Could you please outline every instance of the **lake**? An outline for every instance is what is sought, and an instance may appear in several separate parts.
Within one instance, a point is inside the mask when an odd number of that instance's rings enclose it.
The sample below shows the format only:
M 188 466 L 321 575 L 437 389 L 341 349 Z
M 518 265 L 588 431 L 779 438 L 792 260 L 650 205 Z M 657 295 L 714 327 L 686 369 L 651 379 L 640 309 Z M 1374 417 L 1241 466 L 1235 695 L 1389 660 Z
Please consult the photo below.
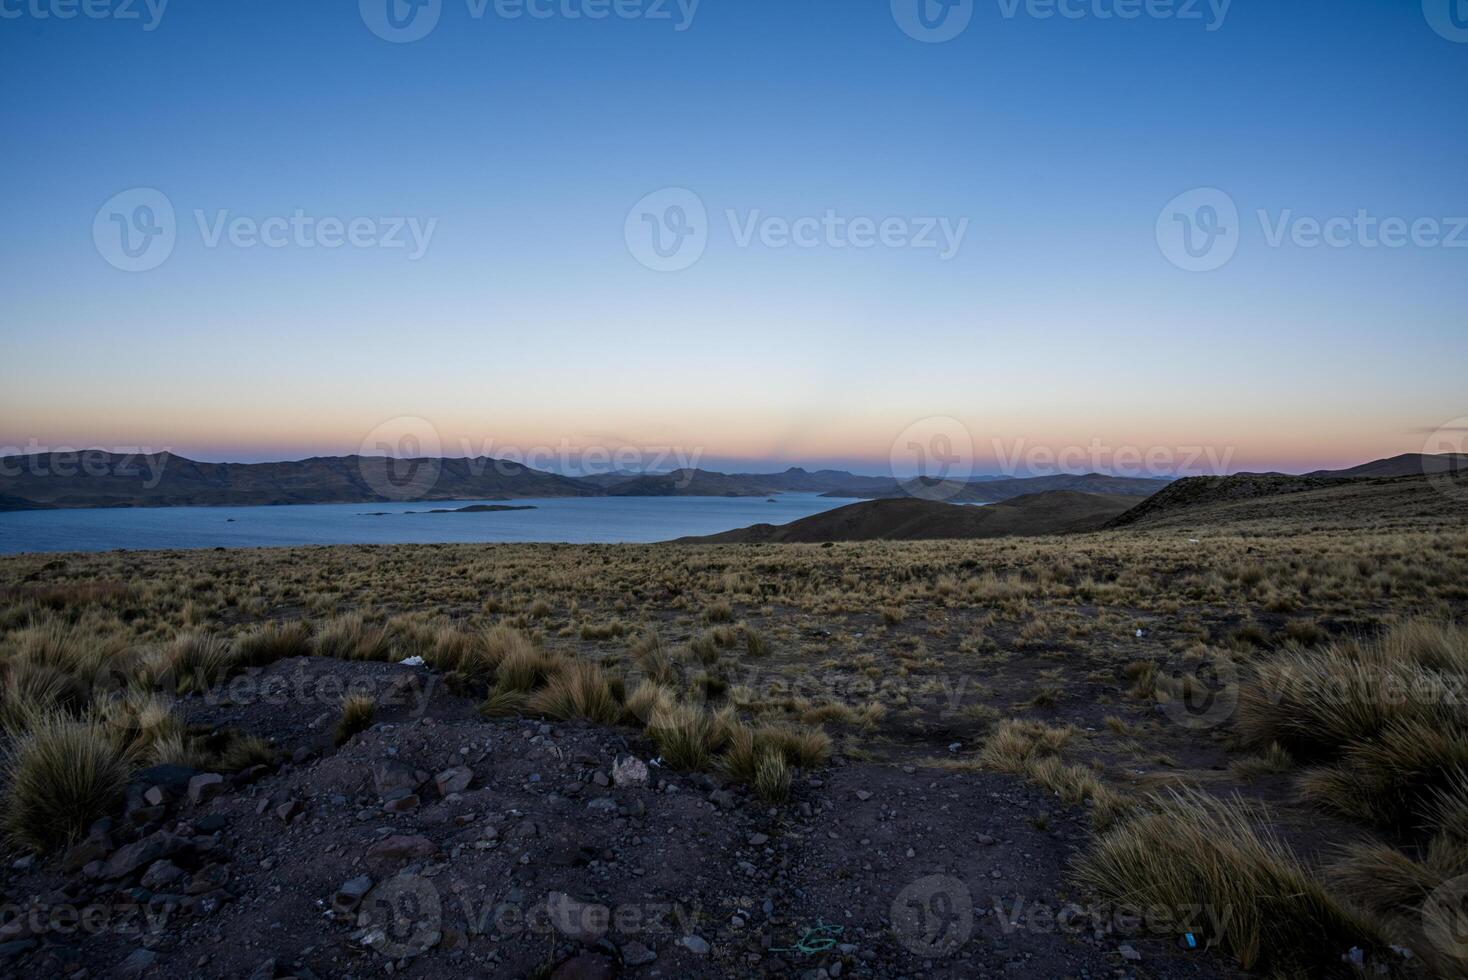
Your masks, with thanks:
M 274 506 L 81 509 L 0 513 L 0 553 L 254 547 L 345 544 L 522 542 L 645 543 L 719 532 L 758 523 L 784 524 L 855 501 L 809 494 L 785 494 L 771 498 L 679 497 L 617 497 L 518 499 L 510 501 L 441 501 L 400 504 L 369 503 Z M 429 514 L 428 509 L 468 507 L 477 504 L 534 505 L 534 510 L 496 512 Z

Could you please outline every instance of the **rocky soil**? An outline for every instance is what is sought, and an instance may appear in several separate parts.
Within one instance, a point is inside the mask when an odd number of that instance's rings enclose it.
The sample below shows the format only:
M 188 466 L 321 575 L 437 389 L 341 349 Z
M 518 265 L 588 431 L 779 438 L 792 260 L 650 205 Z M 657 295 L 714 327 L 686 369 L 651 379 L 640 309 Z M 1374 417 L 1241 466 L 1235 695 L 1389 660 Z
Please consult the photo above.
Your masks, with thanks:
M 140 773 L 121 812 L 62 855 L 17 860 L 4 871 L 0 972 L 33 977 L 548 977 L 557 978 L 752 976 L 845 977 L 1232 977 L 1221 957 L 1178 947 L 1176 924 L 1146 921 L 1124 910 L 1094 908 L 1066 882 L 1066 864 L 1088 836 L 1088 815 L 1011 776 L 833 759 L 828 769 L 798 774 L 789 804 L 770 807 L 712 776 L 672 772 L 657 764 L 651 745 L 629 731 L 524 720 L 484 720 L 422 667 L 296 659 L 246 673 L 218 694 L 180 702 L 191 723 L 272 735 L 286 760 L 278 767 L 225 775 L 161 766 Z M 337 748 L 331 734 L 342 694 L 370 690 L 380 701 L 375 725 Z

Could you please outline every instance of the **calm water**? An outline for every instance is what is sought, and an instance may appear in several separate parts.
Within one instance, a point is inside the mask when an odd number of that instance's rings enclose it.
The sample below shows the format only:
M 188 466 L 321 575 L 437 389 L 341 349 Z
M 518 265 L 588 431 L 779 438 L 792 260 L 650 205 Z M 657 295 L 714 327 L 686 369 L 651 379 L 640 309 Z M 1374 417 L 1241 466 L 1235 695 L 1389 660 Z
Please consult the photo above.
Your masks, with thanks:
M 709 534 L 758 523 L 783 524 L 853 502 L 810 494 L 784 494 L 773 498 L 670 497 L 658 498 L 618 497 L 439 502 L 402 504 L 337 504 L 261 507 L 193 507 L 36 511 L 0 513 L 0 553 L 282 546 L 332 544 L 507 542 L 631 543 L 663 541 L 682 536 Z M 456 508 L 479 503 L 536 506 L 536 510 L 466 514 L 427 514 L 432 508 Z M 382 511 L 388 516 L 367 516 Z

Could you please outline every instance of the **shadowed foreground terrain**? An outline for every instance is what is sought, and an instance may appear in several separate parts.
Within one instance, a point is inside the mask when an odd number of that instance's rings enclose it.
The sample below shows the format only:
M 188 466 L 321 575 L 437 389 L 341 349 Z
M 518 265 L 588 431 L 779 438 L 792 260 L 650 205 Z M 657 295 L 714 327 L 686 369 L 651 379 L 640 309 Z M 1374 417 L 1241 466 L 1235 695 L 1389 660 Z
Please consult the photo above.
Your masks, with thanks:
M 1468 894 L 1468 723 L 1461 698 L 1468 659 L 1468 522 L 1462 500 L 1438 485 L 1370 481 L 1348 488 L 1166 507 L 1132 527 L 1058 537 L 955 541 L 633 546 L 402 546 L 17 556 L 0 559 L 0 714 L 8 757 L 1 951 L 6 970 L 29 976 L 759 976 L 1463 976 L 1462 897 Z

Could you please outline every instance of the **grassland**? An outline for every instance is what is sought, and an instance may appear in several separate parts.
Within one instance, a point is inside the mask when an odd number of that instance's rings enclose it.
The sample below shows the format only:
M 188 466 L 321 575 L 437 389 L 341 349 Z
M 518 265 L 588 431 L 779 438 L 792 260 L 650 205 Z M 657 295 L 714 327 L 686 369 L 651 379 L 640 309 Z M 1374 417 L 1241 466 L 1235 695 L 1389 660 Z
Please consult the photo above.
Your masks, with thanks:
M 673 767 L 726 773 L 778 804 L 796 773 L 821 765 L 830 753 L 867 762 L 1013 773 L 1090 812 L 1097 839 L 1076 880 L 1112 898 L 1246 902 L 1273 895 L 1273 912 L 1216 945 L 1247 969 L 1320 976 L 1339 962 L 1280 952 L 1323 935 L 1354 939 L 1388 969 L 1392 942 L 1416 950 L 1413 967 L 1459 976 L 1463 954 L 1437 943 L 1430 898 L 1468 868 L 1468 799 L 1459 765 L 1468 766 L 1468 728 L 1461 700 L 1380 710 L 1381 688 L 1391 677 L 1453 685 L 1468 675 L 1468 640 L 1453 624 L 1468 622 L 1468 527 L 1431 512 L 1417 519 L 1323 520 L 1316 531 L 1284 526 L 1276 502 L 1232 525 L 994 541 L 722 546 L 397 546 L 11 557 L 0 561 L 0 634 L 13 846 L 44 850 L 71 840 L 116 802 L 128 766 L 205 756 L 218 768 L 268 759 L 270 731 L 202 734 L 168 721 L 175 697 L 195 696 L 250 666 L 296 655 L 391 661 L 419 655 L 492 714 L 576 718 L 644 732 Z M 1144 861 L 1191 835 L 1215 846 L 1205 870 L 1178 878 L 1175 864 Z M 102 711 L 162 714 L 103 751 L 88 738 Z M 89 753 L 86 770 L 61 787 L 46 784 L 57 754 Z M 339 739 L 372 724 L 371 704 L 353 703 L 342 714 Z M 96 677 L 122 675 L 127 697 L 98 701 Z M 1360 683 L 1331 703 L 1320 689 L 1353 670 Z

